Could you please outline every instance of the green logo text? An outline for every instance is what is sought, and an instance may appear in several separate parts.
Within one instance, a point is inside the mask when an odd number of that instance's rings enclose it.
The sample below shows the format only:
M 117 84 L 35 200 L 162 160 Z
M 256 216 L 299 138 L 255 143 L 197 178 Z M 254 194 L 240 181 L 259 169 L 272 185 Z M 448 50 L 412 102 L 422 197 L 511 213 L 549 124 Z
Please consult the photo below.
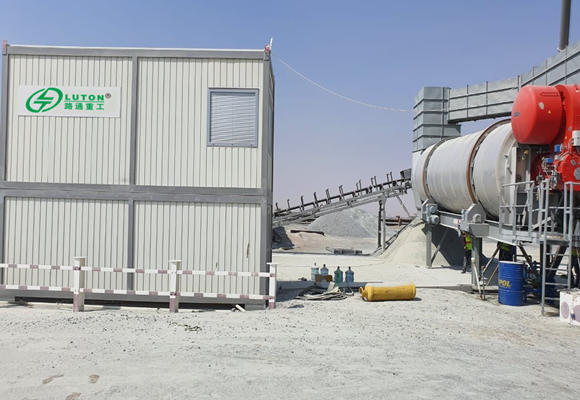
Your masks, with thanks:
M 29 96 L 26 102 L 26 109 L 33 113 L 37 113 L 46 112 L 52 109 L 58 105 L 62 101 L 63 95 L 62 90 L 52 87 L 40 89 Z

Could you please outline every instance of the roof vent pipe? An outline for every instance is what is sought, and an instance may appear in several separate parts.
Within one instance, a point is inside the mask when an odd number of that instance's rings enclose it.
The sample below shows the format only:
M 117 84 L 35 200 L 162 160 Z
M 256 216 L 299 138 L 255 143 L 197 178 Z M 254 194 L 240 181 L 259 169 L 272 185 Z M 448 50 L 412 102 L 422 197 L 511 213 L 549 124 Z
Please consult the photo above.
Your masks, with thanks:
M 570 17 L 571 11 L 571 0 L 562 0 L 561 22 L 560 37 L 558 49 L 559 51 L 563 51 L 567 47 L 569 43 Z

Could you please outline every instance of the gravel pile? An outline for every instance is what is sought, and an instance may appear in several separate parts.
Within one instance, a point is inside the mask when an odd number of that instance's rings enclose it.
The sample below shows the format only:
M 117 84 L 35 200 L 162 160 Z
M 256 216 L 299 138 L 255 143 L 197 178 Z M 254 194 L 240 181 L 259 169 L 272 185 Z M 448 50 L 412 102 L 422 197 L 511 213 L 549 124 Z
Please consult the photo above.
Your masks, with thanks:
M 411 223 L 394 241 L 382 256 L 388 262 L 406 264 L 425 265 L 426 242 L 425 225 L 420 219 L 416 218 Z M 464 252 L 463 251 L 463 244 L 457 232 L 440 226 L 433 227 L 433 239 L 432 252 L 435 256 L 433 263 L 434 265 L 457 266 L 462 265 Z M 437 246 L 443 240 L 439 251 L 435 254 Z
M 322 231 L 327 235 L 343 237 L 355 237 L 359 238 L 370 237 L 375 237 L 377 234 L 377 217 L 360 208 L 352 208 L 339 212 L 319 217 L 318 219 L 309 224 L 308 229 Z

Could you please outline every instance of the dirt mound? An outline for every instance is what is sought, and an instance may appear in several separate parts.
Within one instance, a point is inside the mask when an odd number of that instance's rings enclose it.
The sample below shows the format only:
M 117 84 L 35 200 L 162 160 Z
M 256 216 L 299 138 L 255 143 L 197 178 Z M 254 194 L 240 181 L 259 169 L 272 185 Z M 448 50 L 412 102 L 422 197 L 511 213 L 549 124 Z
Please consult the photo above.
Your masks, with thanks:
M 425 224 L 420 219 L 416 218 L 404 229 L 382 255 L 388 262 L 407 264 L 425 265 L 426 241 Z M 439 226 L 433 227 L 432 240 L 432 254 L 435 255 L 433 262 L 434 265 L 442 265 L 455 266 L 462 265 L 463 261 L 463 245 L 461 240 L 456 231 Z M 437 246 L 441 243 L 439 251 L 435 253 Z
M 365 210 L 358 208 L 352 208 L 343 211 L 322 216 L 309 224 L 308 229 L 313 230 L 322 231 L 327 235 L 342 237 L 362 238 L 371 237 L 376 237 L 377 233 L 377 218 Z

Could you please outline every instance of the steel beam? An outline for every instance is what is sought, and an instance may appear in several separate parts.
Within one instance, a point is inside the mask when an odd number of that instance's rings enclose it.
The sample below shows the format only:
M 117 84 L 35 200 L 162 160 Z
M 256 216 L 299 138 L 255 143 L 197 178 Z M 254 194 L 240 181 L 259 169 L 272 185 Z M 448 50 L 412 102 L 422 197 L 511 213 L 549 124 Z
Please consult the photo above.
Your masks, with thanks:
M 247 59 L 264 60 L 264 50 L 229 50 L 207 49 L 170 49 L 148 48 L 118 48 L 94 47 L 43 46 L 10 45 L 7 50 L 7 54 L 14 55 L 64 56 L 83 56 L 106 57 L 129 57 L 176 58 L 216 58 L 239 59 Z
M 430 268 L 432 267 L 432 225 L 428 223 L 425 224 L 426 232 L 426 263 L 427 267 Z

